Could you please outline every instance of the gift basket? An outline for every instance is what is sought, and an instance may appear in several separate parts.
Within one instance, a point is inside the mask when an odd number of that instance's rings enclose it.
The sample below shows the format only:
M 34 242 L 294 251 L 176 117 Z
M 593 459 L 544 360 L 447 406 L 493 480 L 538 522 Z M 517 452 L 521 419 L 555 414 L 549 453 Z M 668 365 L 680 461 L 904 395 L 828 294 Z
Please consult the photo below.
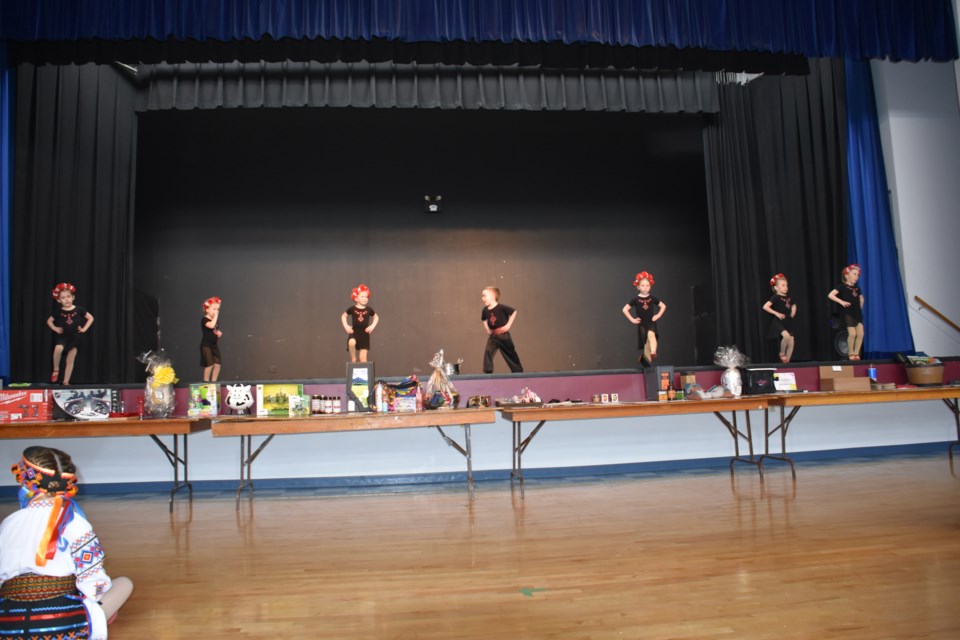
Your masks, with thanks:
M 721 386 L 733 394 L 734 398 L 742 395 L 742 379 L 740 368 L 749 363 L 749 359 L 734 346 L 730 347 L 719 347 L 715 353 L 714 362 L 725 369 L 721 376 Z
M 147 377 L 144 395 L 144 409 L 151 417 L 166 418 L 173 414 L 176 400 L 175 396 L 174 385 L 178 380 L 170 360 L 163 351 L 148 351 L 140 356 L 137 360 L 146 365 Z
M 447 364 L 444 359 L 444 352 L 442 348 L 434 356 L 430 363 L 434 370 L 424 387 L 424 400 L 423 404 L 425 409 L 453 409 L 459 407 L 460 395 L 451 381 L 447 373 L 448 369 Z

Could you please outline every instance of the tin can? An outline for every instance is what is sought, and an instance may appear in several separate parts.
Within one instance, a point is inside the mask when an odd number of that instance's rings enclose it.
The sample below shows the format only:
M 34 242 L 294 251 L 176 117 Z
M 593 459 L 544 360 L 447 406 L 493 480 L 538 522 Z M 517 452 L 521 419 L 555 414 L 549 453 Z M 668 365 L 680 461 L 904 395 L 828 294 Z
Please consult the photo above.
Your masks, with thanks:
M 875 366 L 869 366 L 867 370 L 867 374 L 868 378 L 875 381 L 877 378 L 877 370 Z

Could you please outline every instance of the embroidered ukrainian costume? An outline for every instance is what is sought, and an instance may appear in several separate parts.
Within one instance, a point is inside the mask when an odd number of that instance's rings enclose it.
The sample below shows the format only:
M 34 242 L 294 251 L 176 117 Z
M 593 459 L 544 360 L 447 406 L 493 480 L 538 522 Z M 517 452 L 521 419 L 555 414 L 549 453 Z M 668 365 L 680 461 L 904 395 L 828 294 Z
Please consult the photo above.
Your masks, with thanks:
M 104 553 L 97 536 L 82 510 L 72 498 L 77 492 L 76 475 L 42 468 L 24 459 L 11 468 L 21 485 L 19 496 L 21 509 L 0 522 L 0 638 L 107 639 L 107 621 L 98 599 L 111 587 L 111 581 L 103 567 Z

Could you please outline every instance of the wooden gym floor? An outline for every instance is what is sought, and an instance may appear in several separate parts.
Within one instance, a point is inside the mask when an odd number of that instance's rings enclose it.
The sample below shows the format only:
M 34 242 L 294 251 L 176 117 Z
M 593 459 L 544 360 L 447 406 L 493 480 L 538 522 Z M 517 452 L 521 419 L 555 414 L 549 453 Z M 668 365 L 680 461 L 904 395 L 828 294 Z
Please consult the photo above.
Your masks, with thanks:
M 796 485 L 783 466 L 769 468 L 765 486 L 751 467 L 739 467 L 733 479 L 725 472 L 528 483 L 525 501 L 502 483 L 481 484 L 474 505 L 468 505 L 463 485 L 400 493 L 366 495 L 259 497 L 236 504 L 227 494 L 197 494 L 192 504 L 179 497 L 171 516 L 160 498 L 90 496 L 81 502 L 106 547 L 108 572 L 133 578 L 137 588 L 110 631 L 111 638 L 497 639 L 556 638 L 571 639 L 960 638 L 960 470 L 951 468 L 944 454 L 799 465 Z M 0 516 L 15 507 L 8 501 L 0 505 Z

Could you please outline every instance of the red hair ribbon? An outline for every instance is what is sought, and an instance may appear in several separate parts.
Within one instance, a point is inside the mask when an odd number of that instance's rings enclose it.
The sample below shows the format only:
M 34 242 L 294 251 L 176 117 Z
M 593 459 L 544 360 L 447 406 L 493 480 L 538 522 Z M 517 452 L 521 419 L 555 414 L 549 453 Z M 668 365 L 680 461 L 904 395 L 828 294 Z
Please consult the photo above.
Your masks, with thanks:
M 638 286 L 641 280 L 647 279 L 652 287 L 654 284 L 654 280 L 653 275 L 646 271 L 642 271 L 635 276 L 634 286 Z

